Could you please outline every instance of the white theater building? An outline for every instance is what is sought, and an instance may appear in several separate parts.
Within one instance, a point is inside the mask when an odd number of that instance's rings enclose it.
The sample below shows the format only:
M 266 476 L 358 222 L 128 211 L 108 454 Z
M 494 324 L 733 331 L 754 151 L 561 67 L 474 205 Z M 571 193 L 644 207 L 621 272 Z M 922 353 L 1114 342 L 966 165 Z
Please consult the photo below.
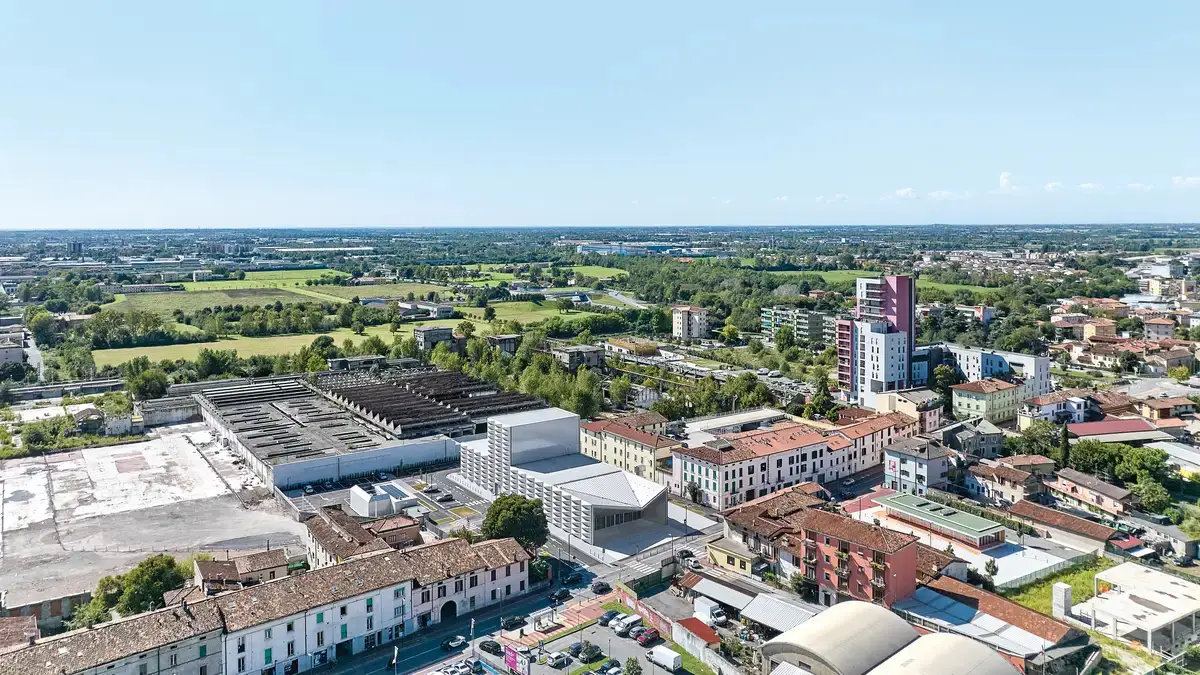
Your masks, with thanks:
M 667 523 L 667 503 L 665 487 L 582 454 L 580 448 L 580 423 L 577 414 L 556 408 L 493 417 L 489 420 L 487 438 L 462 444 L 460 479 L 489 498 L 511 493 L 542 499 L 551 533 L 559 539 L 577 538 L 588 544 L 602 545 L 622 524 L 642 520 L 662 525 Z

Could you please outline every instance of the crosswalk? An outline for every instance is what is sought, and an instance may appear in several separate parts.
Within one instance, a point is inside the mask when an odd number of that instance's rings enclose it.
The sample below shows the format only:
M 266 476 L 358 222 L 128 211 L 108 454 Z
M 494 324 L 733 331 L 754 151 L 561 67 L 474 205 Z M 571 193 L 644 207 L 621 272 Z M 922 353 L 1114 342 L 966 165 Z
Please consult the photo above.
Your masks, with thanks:
M 619 563 L 620 566 L 640 577 L 648 575 L 658 571 L 659 568 L 647 562 L 637 559 L 627 559 Z

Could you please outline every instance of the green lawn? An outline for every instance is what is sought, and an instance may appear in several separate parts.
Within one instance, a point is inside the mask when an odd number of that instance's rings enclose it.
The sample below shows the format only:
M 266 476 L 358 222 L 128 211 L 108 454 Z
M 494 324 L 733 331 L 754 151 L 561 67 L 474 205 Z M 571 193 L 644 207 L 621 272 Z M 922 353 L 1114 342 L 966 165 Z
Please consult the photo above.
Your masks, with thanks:
M 566 318 L 574 318 L 580 314 L 581 310 L 573 310 L 568 313 L 564 313 L 557 309 L 553 300 L 544 300 L 540 304 L 531 301 L 515 302 L 498 302 L 489 304 L 496 312 L 496 319 L 501 320 L 514 320 L 527 324 L 558 316 Z M 465 316 L 482 321 L 483 308 L 459 306 L 457 310 Z
M 371 297 L 405 299 L 411 291 L 416 296 L 425 296 L 430 292 L 435 292 L 442 296 L 453 296 L 453 289 L 446 286 L 417 283 L 402 282 L 402 283 L 372 285 L 368 286 L 345 286 L 327 285 L 304 287 L 319 293 L 348 300 L 354 297 L 365 298 Z
M 1094 561 L 1071 567 L 1047 577 L 1005 593 L 1007 598 L 1021 605 L 1049 616 L 1052 611 L 1052 599 L 1051 594 L 1053 585 L 1058 582 L 1068 583 L 1072 589 L 1072 601 L 1078 603 L 1090 599 L 1093 595 L 1093 585 L 1096 574 L 1115 565 L 1112 560 L 1102 557 Z
M 576 275 L 580 275 L 592 277 L 603 280 L 616 278 L 627 275 L 627 272 L 623 270 L 596 265 L 583 265 L 581 266 L 573 266 L 569 268 L 574 271 Z
M 304 270 L 283 270 L 247 272 L 245 280 L 218 280 L 195 282 L 184 282 L 184 287 L 189 291 L 242 289 L 249 288 L 290 288 L 298 285 L 303 286 L 305 281 L 331 275 L 336 276 L 347 276 L 346 273 L 328 269 L 308 269 Z
M 115 302 L 103 306 L 103 308 L 121 311 L 139 310 L 156 312 L 162 315 L 169 315 L 176 309 L 191 312 L 219 305 L 223 306 L 240 304 L 245 306 L 273 304 L 278 301 L 286 305 L 313 301 L 310 297 L 280 288 L 232 288 L 224 291 L 211 290 L 118 295 Z
M 629 304 L 610 295 L 602 293 L 593 293 L 589 295 L 593 304 L 602 305 L 622 309 L 632 307 Z
M 601 608 L 607 611 L 616 611 L 626 615 L 632 614 L 633 610 L 628 607 L 621 601 L 611 601 L 601 605 Z

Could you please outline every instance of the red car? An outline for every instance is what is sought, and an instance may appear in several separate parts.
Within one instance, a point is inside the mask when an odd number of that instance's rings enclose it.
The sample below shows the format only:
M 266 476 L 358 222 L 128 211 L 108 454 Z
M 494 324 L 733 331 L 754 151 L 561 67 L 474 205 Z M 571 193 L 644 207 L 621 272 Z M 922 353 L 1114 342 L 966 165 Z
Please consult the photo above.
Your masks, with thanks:
M 656 628 L 651 627 L 639 634 L 636 639 L 639 645 L 643 646 L 647 646 L 652 643 L 660 637 L 659 633 Z

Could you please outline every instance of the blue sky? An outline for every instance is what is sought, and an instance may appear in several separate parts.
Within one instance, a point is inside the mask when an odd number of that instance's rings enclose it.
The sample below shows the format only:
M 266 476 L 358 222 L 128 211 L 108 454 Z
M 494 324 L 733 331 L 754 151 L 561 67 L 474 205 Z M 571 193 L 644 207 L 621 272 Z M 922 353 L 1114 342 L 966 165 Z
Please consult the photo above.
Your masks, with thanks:
M 1147 222 L 1200 221 L 1200 3 L 1190 2 L 631 2 L 627 3 L 205 2 L 40 3 L 0 1 L 0 228 L 393 225 L 465 226 Z

